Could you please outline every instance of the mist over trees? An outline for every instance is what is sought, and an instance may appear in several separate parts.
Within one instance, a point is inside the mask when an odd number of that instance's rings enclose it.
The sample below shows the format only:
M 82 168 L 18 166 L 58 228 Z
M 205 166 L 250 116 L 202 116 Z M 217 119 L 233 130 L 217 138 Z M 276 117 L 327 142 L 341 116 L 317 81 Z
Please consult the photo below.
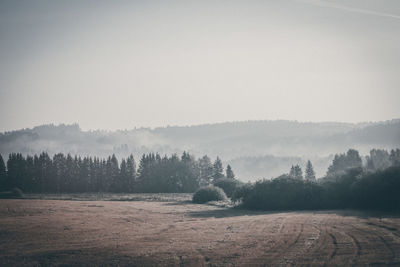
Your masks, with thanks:
M 212 185 L 222 189 L 232 200 L 241 202 L 244 207 L 252 209 L 276 210 L 283 209 L 340 209 L 349 208 L 399 211 L 400 203 L 400 149 L 385 150 L 373 148 L 363 161 L 358 151 L 350 148 L 346 153 L 336 154 L 324 177 L 320 179 L 316 179 L 311 160 L 307 161 L 304 174 L 300 165 L 292 165 L 288 173 L 271 180 L 261 180 L 255 183 L 244 184 L 236 179 L 230 164 L 224 169 L 221 158 L 217 157 L 214 162 L 206 155 L 197 159 L 187 152 L 183 152 L 180 157 L 176 154 L 162 156 L 157 153 L 143 154 L 137 166 L 132 155 L 119 161 L 114 154 L 105 158 L 72 156 L 68 154 L 58 153 L 52 156 L 45 152 L 38 155 L 24 157 L 21 153 L 11 153 L 6 163 L 0 154 L 0 191 L 18 188 L 27 193 L 75 193 L 98 192 L 132 193 L 143 192 L 149 193 L 168 192 L 194 192 L 201 187 Z
M 292 164 L 292 166 L 289 173 L 289 177 L 294 178 L 292 179 L 302 180 L 303 178 L 303 173 L 301 167 L 298 165 L 293 166 Z
M 161 192 L 193 192 L 198 188 L 225 178 L 222 162 L 218 157 L 212 165 L 210 158 L 206 155 L 198 159 L 184 151 L 180 158 L 176 154 L 162 156 L 157 153 L 143 154 L 137 167 L 133 155 L 121 159 L 120 163 L 114 154 L 106 158 L 73 156 L 69 154 L 58 153 L 51 157 L 45 151 L 38 155 L 24 157 L 21 153 L 11 153 L 6 164 L 0 154 L 0 191 L 10 190 L 17 187 L 28 193 L 73 193 L 96 192 L 113 192 L 117 193 L 140 192 L 152 193 Z M 230 165 L 225 172 L 233 176 L 233 171 Z
M 395 120 L 383 122 L 354 124 L 348 123 L 307 123 L 279 120 L 277 121 L 255 121 L 233 122 L 192 126 L 151 128 L 141 128 L 130 130 L 106 131 L 82 131 L 77 124 L 71 125 L 46 125 L 10 132 L 0 133 L 0 154 L 21 153 L 25 156 L 29 154 L 40 154 L 43 150 L 52 155 L 59 153 L 75 155 L 94 155 L 105 158 L 114 153 L 118 159 L 127 158 L 130 154 L 137 155 L 147 154 L 156 151 L 161 154 L 182 154 L 184 150 L 196 155 L 202 155 L 206 154 L 214 158 L 218 156 L 224 159 L 223 164 L 229 164 L 234 167 L 236 176 L 245 181 L 263 178 L 275 177 L 282 173 L 287 171 L 288 166 L 297 165 L 304 166 L 309 158 L 312 162 L 317 177 L 323 176 L 332 159 L 333 155 L 339 151 L 345 151 L 350 147 L 357 149 L 363 156 L 373 148 L 388 149 L 400 146 L 400 120 Z
M 336 154 L 331 165 L 328 168 L 327 176 L 328 175 L 334 175 L 344 171 L 351 168 L 358 168 L 362 166 L 362 160 L 360 156 L 358 151 L 353 149 L 349 149 L 346 154 Z

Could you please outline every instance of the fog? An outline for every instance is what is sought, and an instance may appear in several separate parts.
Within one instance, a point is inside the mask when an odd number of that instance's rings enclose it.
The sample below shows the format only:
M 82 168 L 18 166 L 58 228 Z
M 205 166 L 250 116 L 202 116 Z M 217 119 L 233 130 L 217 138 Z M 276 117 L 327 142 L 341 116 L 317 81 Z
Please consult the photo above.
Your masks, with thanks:
M 138 163 L 143 153 L 157 152 L 162 155 L 175 153 L 181 154 L 184 150 L 199 158 L 205 154 L 213 158 L 218 156 L 222 158 L 224 165 L 230 164 L 235 172 L 238 179 L 244 181 L 275 177 L 283 173 L 287 173 L 292 165 L 298 164 L 304 168 L 307 160 L 311 160 L 313 164 L 318 177 L 324 176 L 335 154 L 346 152 L 350 147 L 359 150 L 362 155 L 367 155 L 372 148 L 390 149 L 400 147 L 400 121 L 396 120 L 381 122 L 353 124 L 349 123 L 307 123 L 280 120 L 282 121 L 251 121 L 201 125 L 189 127 L 163 127 L 154 129 L 144 128 L 122 131 L 82 131 L 78 125 L 48 125 L 0 134 L 0 154 L 6 157 L 9 153 L 16 152 L 33 155 L 46 151 L 52 155 L 61 152 L 76 155 L 87 155 L 105 157 L 114 154 L 120 159 L 133 154 Z
M 399 265 L 400 253 L 400 49 L 400 0 L 31 0 L 0 0 L 0 266 L 282 266 L 340 266 Z
M 173 1 L 168 3 L 161 1 L 0 1 L 0 32 L 2 39 L 0 50 L 0 132 L 51 123 L 77 123 L 85 130 L 108 130 L 175 125 L 192 125 L 230 121 L 277 119 L 308 121 L 334 121 L 351 122 L 387 120 L 400 117 L 398 102 L 400 97 L 399 84 L 400 54 L 397 47 L 400 42 L 400 5 L 398 1 L 361 1 L 357 0 L 345 1 L 250 1 Z

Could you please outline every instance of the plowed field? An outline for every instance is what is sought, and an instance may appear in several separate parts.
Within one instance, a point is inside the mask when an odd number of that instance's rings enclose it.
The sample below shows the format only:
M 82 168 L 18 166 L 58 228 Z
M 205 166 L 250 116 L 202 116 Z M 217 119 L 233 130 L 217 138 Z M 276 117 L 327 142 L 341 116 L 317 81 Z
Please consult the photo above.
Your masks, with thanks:
M 363 213 L 334 211 L 326 212 L 255 212 L 225 208 L 209 205 L 197 205 L 185 202 L 113 201 L 22 200 L 0 200 L 0 266 L 31 265 L 87 265 L 176 266 L 222 266 L 331 265 L 339 266 L 388 265 L 400 265 L 400 218 L 391 216 L 369 216 Z

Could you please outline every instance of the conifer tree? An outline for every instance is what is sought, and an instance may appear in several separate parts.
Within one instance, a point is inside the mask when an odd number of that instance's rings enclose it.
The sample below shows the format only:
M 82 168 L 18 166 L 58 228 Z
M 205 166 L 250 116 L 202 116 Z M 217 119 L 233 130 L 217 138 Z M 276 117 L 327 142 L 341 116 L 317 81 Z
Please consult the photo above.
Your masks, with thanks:
M 127 173 L 128 183 L 129 189 L 128 187 L 129 192 L 132 192 L 134 190 L 134 186 L 136 178 L 136 164 L 133 155 L 131 154 L 127 159 Z
M 6 167 L 2 156 L 0 153 L 0 191 L 4 191 L 5 189 L 5 184 L 7 179 L 6 175 L 7 177 Z
M 233 179 L 235 178 L 235 175 L 230 165 L 228 164 L 226 168 L 226 178 Z
M 362 167 L 362 161 L 358 151 L 353 149 L 349 149 L 346 154 L 336 154 L 333 160 L 331 165 L 328 168 L 328 169 L 327 175 L 334 175 L 338 173 L 346 171 L 348 169 L 354 168 L 358 168 Z
M 204 186 L 209 185 L 212 179 L 213 175 L 213 166 L 210 159 L 210 158 L 206 155 L 201 158 L 200 158 L 198 162 L 199 172 L 199 182 L 201 186 Z
M 305 179 L 309 181 L 316 181 L 315 172 L 313 168 L 312 164 L 310 160 L 308 160 L 307 163 L 305 173 Z
M 289 175 L 291 178 L 301 180 L 303 179 L 303 175 L 301 167 L 298 165 L 292 166 L 294 165 L 292 165 Z
M 224 177 L 223 170 L 222 162 L 219 157 L 217 157 L 213 165 L 213 180 L 215 181 Z

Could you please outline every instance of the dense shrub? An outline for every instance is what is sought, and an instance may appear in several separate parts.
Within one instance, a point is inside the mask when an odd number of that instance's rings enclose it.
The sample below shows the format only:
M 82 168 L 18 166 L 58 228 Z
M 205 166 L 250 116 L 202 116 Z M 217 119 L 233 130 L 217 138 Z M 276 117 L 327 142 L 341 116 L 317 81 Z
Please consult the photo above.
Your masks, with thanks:
M 213 186 L 206 186 L 208 187 L 203 187 L 199 189 L 194 193 L 193 198 L 193 202 L 196 203 L 205 203 L 211 201 L 219 201 L 226 200 L 227 198 L 226 194 L 224 192 L 221 188 Z
M 231 198 L 232 200 L 232 201 L 236 202 L 241 201 L 244 197 L 248 195 L 249 193 L 253 188 L 253 184 L 249 183 L 245 184 L 244 184 L 237 186 Z
M 242 198 L 244 207 L 252 209 L 269 210 L 282 210 L 305 209 L 314 209 L 321 208 L 323 189 L 320 185 L 311 182 L 288 178 L 278 178 L 280 179 L 258 181 Z
M 368 209 L 400 212 L 400 167 L 390 167 L 382 171 L 380 170 L 374 173 L 367 173 L 363 175 L 361 179 L 357 180 L 352 186 L 353 197 L 352 201 L 353 207 L 363 209 Z
M 224 190 L 224 191 L 228 197 L 232 197 L 236 189 L 240 184 L 240 183 L 238 180 L 230 178 L 222 178 L 217 180 L 213 183 L 214 185 L 214 186 L 218 187 Z
M 321 186 L 325 189 L 324 198 L 323 203 L 325 208 L 332 209 L 339 209 L 352 208 L 353 206 L 354 192 L 353 188 L 355 183 L 360 180 L 363 174 L 363 168 L 353 168 L 346 171 L 341 172 L 334 176 L 331 175 L 324 178 L 320 181 Z
M 284 210 L 307 209 L 362 209 L 400 212 L 400 167 L 391 167 L 384 170 L 380 170 L 376 172 L 366 172 L 361 168 L 353 168 L 335 176 L 330 176 L 323 179 L 318 183 L 288 178 L 284 176 L 273 180 L 266 180 L 257 182 L 251 186 L 247 185 L 243 187 L 239 187 L 235 193 L 232 199 L 236 201 L 241 199 L 243 207 L 251 209 L 266 210 Z

